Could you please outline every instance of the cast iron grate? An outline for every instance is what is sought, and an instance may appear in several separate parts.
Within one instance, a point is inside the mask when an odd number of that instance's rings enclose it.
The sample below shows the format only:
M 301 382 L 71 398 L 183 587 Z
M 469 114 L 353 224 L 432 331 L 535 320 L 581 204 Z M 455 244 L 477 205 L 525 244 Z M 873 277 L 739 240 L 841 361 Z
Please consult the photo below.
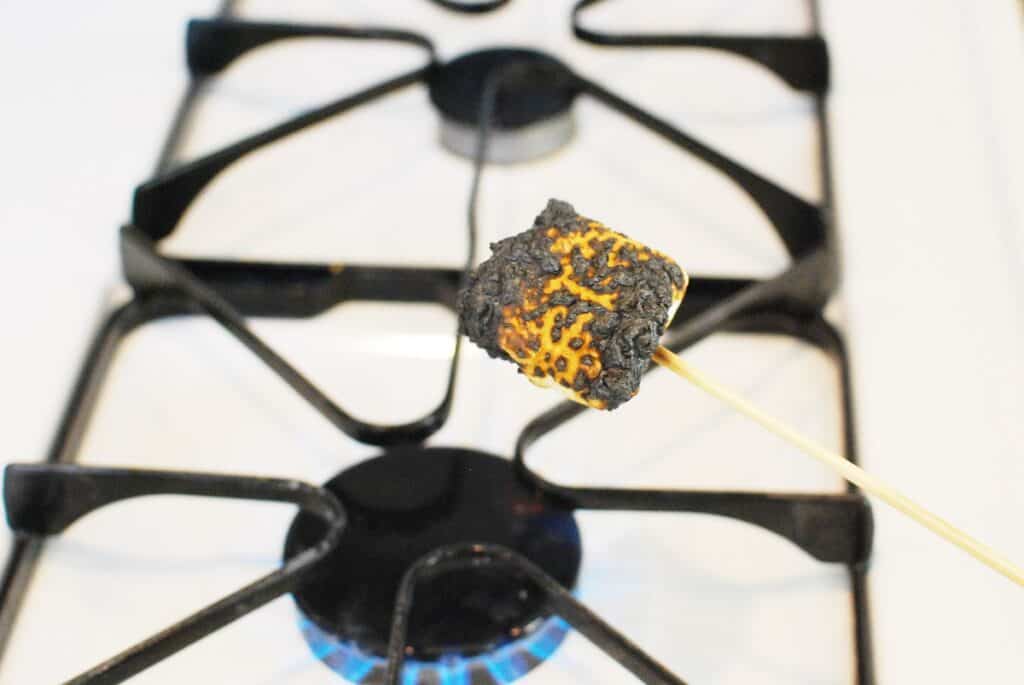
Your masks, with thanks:
M 456 367 L 461 343 L 454 331 L 450 370 L 442 402 L 424 417 L 403 425 L 371 425 L 348 414 L 248 328 L 249 317 L 309 318 L 343 301 L 430 302 L 452 309 L 459 283 L 475 252 L 476 202 L 495 105 L 501 90 L 523 76 L 510 69 L 491 75 L 480 94 L 477 155 L 467 215 L 467 264 L 445 269 L 348 264 L 341 272 L 329 264 L 281 264 L 202 259 L 172 259 L 159 253 L 159 242 L 172 233 L 187 207 L 211 180 L 238 159 L 316 123 L 415 84 L 429 84 L 444 71 L 428 38 L 405 30 L 251 22 L 232 18 L 230 1 L 218 17 L 189 23 L 186 57 L 192 77 L 165 144 L 154 177 L 136 189 L 130 223 L 121 230 L 122 265 L 135 297 L 109 314 L 93 340 L 44 464 L 8 466 L 4 487 L 9 523 L 17 534 L 0 588 L 0 650 L 7 641 L 46 540 L 92 510 L 128 497 L 171 494 L 287 502 L 324 522 L 324 534 L 316 543 L 286 560 L 277 570 L 69 681 L 88 684 L 119 683 L 279 596 L 297 590 L 337 544 L 346 527 L 345 504 L 324 488 L 287 480 L 76 466 L 78 448 L 116 349 L 130 331 L 149 322 L 172 316 L 208 316 L 218 322 L 342 432 L 364 443 L 385 446 L 420 443 L 445 424 L 456 387 Z M 848 363 L 842 336 L 821 313 L 836 284 L 837 256 L 833 223 L 826 111 L 828 56 L 812 0 L 813 36 L 616 35 L 585 29 L 580 21 L 585 9 L 602 0 L 581 0 L 573 10 L 572 29 L 580 39 L 611 47 L 650 46 L 725 50 L 757 62 L 814 99 L 821 142 L 820 170 L 824 183 L 824 205 L 814 206 L 590 79 L 567 69 L 558 75 L 566 92 L 595 100 L 709 164 L 737 184 L 766 215 L 792 260 L 784 272 L 767 279 L 693 277 L 685 307 L 666 335 L 665 345 L 677 351 L 718 332 L 771 333 L 796 337 L 822 349 L 834 360 L 839 374 L 846 455 L 856 460 Z M 171 164 L 205 82 L 251 49 L 278 40 L 304 37 L 402 42 L 420 47 L 426 58 L 422 66 L 336 100 L 186 164 Z M 571 510 L 584 509 L 704 512 L 743 520 L 787 538 L 819 561 L 846 565 L 851 581 L 858 685 L 874 683 L 865 572 L 873 536 L 869 506 L 857 490 L 825 495 L 567 487 L 544 479 L 527 462 L 531 444 L 567 423 L 583 409 L 567 402 L 534 419 L 520 435 L 513 460 L 519 477 L 538 495 Z M 556 614 L 646 683 L 683 682 L 573 597 L 565 586 L 520 554 L 501 545 L 468 543 L 444 546 L 425 555 L 407 570 L 396 598 L 387 653 L 387 682 L 400 682 L 408 625 L 418 583 L 436 575 L 483 567 L 528 578 Z M 454 11 L 487 12 L 508 2 L 466 3 L 432 0 Z

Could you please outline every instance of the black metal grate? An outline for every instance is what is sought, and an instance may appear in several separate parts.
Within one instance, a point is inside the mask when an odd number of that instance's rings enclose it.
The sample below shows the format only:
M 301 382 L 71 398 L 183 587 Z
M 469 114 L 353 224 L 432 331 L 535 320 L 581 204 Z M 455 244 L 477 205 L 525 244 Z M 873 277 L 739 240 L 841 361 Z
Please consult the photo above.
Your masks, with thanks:
M 340 272 L 329 264 L 279 264 L 201 259 L 172 259 L 159 254 L 159 242 L 172 233 L 187 207 L 216 175 L 243 156 L 309 126 L 416 83 L 428 82 L 440 65 L 428 38 L 404 30 L 248 22 L 231 18 L 229 1 L 218 18 L 190 22 L 187 39 L 187 60 L 192 78 L 160 157 L 155 177 L 136 188 L 131 222 L 121 230 L 122 265 L 135 297 L 108 315 L 92 343 L 44 464 L 8 466 L 4 489 L 9 521 L 17 536 L 0 587 L 0 650 L 7 642 L 47 536 L 56 534 L 93 509 L 129 497 L 167 493 L 289 502 L 324 519 L 329 525 L 324 541 L 269 574 L 70 681 L 84 684 L 119 683 L 297 586 L 336 543 L 345 525 L 344 504 L 324 489 L 294 481 L 74 466 L 81 440 L 117 347 L 132 329 L 163 317 L 208 315 L 236 337 L 342 432 L 365 443 L 383 446 L 421 442 L 445 424 L 455 390 L 460 338 L 454 335 L 450 370 L 442 403 L 424 417 L 405 425 L 373 425 L 349 415 L 248 328 L 247 317 L 310 317 L 344 301 L 433 302 L 451 309 L 465 266 L 445 269 L 350 265 Z M 579 22 L 585 9 L 602 0 L 581 0 L 573 10 L 572 28 L 579 39 L 610 47 L 652 46 L 725 50 L 757 62 L 815 99 L 825 201 L 815 207 L 587 77 L 565 70 L 565 86 L 608 107 L 711 165 L 742 188 L 766 215 L 792 260 L 784 272 L 765 280 L 693 276 L 685 308 L 666 334 L 665 345 L 677 351 L 719 332 L 774 333 L 801 339 L 827 352 L 838 369 L 847 457 L 856 460 L 848 362 L 841 334 L 822 317 L 822 308 L 836 287 L 837 257 L 829 169 L 826 106 L 829 61 L 813 1 L 814 36 L 615 35 L 587 30 Z M 403 42 L 421 47 L 427 57 L 423 66 L 324 105 L 187 164 L 172 166 L 172 159 L 206 81 L 252 48 L 280 39 L 303 37 Z M 709 513 L 744 520 L 787 538 L 819 561 L 844 564 L 850 571 L 858 685 L 874 684 L 865 573 L 873 536 L 870 508 L 856 488 L 841 494 L 810 495 L 569 487 L 545 480 L 527 462 L 530 446 L 540 437 L 565 425 L 584 408 L 567 402 L 533 419 L 519 437 L 514 460 L 524 482 L 573 509 L 635 510 Z M 408 620 L 419 579 L 471 565 L 513 570 L 530 578 L 557 614 L 645 683 L 683 682 L 570 595 L 558 582 L 511 550 L 491 545 L 466 544 L 435 550 L 408 569 L 397 598 L 388 653 L 388 683 L 399 683 Z M 475 171 L 467 213 L 469 261 L 475 252 L 477 190 L 482 175 L 492 109 L 507 73 L 491 77 L 482 103 Z M 480 12 L 499 8 L 507 2 L 463 3 L 433 0 L 450 10 Z

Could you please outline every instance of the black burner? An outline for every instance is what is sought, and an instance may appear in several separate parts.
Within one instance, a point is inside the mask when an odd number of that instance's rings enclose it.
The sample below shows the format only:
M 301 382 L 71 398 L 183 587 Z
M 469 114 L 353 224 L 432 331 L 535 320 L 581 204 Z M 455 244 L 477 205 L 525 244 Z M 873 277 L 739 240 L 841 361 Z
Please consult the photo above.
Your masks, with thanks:
M 534 124 L 568 112 L 577 93 L 570 85 L 569 71 L 559 60 L 537 51 L 515 48 L 495 48 L 466 54 L 440 67 L 430 79 L 429 88 L 430 98 L 446 118 L 473 127 L 478 124 L 481 100 L 487 78 L 495 70 L 508 70 L 497 100 L 494 114 L 496 126 L 500 128 L 517 128 Z
M 519 480 L 510 461 L 482 453 L 452 448 L 402 447 L 348 469 L 324 486 L 342 500 L 350 518 L 338 548 L 318 566 L 323 570 L 294 593 L 300 609 L 321 631 L 354 644 L 367 655 L 385 655 L 396 594 L 403 574 L 421 556 L 441 546 L 457 543 L 497 543 L 519 552 L 567 587 L 574 585 L 581 560 L 579 532 L 571 512 L 534 493 Z M 467 569 L 428 579 L 418 585 L 409 625 L 410 656 L 420 661 L 486 653 L 538 628 L 550 612 L 531 584 L 523 578 L 507 572 L 484 569 Z M 323 523 L 305 512 L 297 516 L 287 536 L 285 555 L 288 559 L 323 538 Z
M 512 48 L 496 48 L 466 54 L 438 68 L 429 79 L 430 98 L 443 116 L 442 141 L 445 146 L 464 157 L 472 158 L 476 149 L 477 127 L 480 121 L 481 104 L 489 77 L 500 72 L 501 83 L 495 99 L 488 159 L 499 162 L 519 162 L 543 156 L 563 146 L 573 135 L 571 106 L 578 93 L 572 74 L 564 64 L 552 57 L 533 50 Z

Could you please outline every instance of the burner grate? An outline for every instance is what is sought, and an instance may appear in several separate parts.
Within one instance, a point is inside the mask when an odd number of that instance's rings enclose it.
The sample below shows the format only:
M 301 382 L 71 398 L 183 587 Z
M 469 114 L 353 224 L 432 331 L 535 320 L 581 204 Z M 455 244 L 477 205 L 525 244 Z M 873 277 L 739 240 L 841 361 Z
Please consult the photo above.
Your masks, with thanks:
M 439 66 L 432 43 L 416 33 L 386 28 L 361 29 L 242 21 L 224 17 L 190 23 L 186 48 L 192 80 L 159 161 L 156 177 L 136 188 L 131 223 L 120 232 L 124 269 L 136 297 L 109 315 L 90 348 L 45 464 L 8 466 L 4 492 L 10 525 L 18 534 L 0 586 L 0 641 L 6 642 L 45 540 L 90 511 L 126 497 L 169 493 L 289 502 L 329 524 L 320 542 L 290 558 L 276 571 L 75 678 L 71 683 L 118 683 L 281 595 L 300 590 L 346 533 L 344 506 L 329 490 L 293 481 L 74 466 L 78 448 L 115 350 L 131 329 L 167 316 L 204 315 L 216 320 L 344 433 L 365 443 L 385 446 L 419 443 L 443 426 L 453 399 L 460 342 L 455 335 L 447 390 L 439 407 L 420 420 L 396 427 L 362 423 L 334 403 L 247 327 L 246 316 L 308 317 L 345 300 L 432 302 L 451 308 L 463 270 L 346 265 L 340 272 L 330 264 L 288 265 L 163 257 L 157 244 L 172 233 L 188 206 L 213 178 L 243 156 L 316 123 L 413 84 L 426 82 Z M 769 219 L 793 261 L 780 275 L 762 280 L 693 277 L 685 311 L 667 334 L 666 345 L 677 351 L 718 332 L 779 333 L 803 339 L 825 350 L 838 364 L 847 457 L 856 458 L 848 366 L 842 337 L 820 314 L 835 287 L 837 259 L 831 207 L 825 99 L 828 83 L 828 56 L 821 36 L 789 36 L 613 35 L 583 28 L 580 15 L 601 0 L 582 0 L 574 8 L 572 29 L 581 40 L 608 46 L 700 47 L 726 51 L 757 61 L 795 88 L 813 94 L 822 141 L 820 162 L 825 189 L 824 207 L 814 206 L 588 78 L 565 69 L 572 90 L 612 109 L 717 169 L 745 191 Z M 428 57 L 423 66 L 337 100 L 185 165 L 170 164 L 205 82 L 250 49 L 281 39 L 301 37 L 394 41 L 420 46 Z M 847 565 L 853 590 L 858 684 L 874 683 L 866 592 L 866 567 L 872 535 L 870 511 L 861 494 L 792 495 L 734 492 L 657 491 L 568 487 L 544 480 L 526 461 L 534 441 L 565 424 L 583 408 L 566 403 L 534 419 L 519 436 L 514 463 L 524 486 L 566 509 L 699 511 L 742 519 L 785 537 L 819 560 Z M 645 683 L 683 682 L 578 601 L 565 588 L 572 580 L 544 569 L 519 550 L 492 541 L 455 541 L 421 555 L 402 576 L 390 624 L 385 668 L 388 683 L 418 678 L 419 662 L 405 660 L 417 605 L 437 600 L 427 590 L 442 575 L 482 569 L 530 580 L 550 613 L 577 630 Z M 475 252 L 476 199 L 488 146 L 496 137 L 493 116 L 508 75 L 488 77 L 480 107 L 468 217 L 470 263 Z M 474 4 L 433 0 L 448 9 L 477 13 L 500 8 L 507 0 Z M 557 647 L 559 622 L 537 630 L 544 638 L 531 647 L 545 653 Z

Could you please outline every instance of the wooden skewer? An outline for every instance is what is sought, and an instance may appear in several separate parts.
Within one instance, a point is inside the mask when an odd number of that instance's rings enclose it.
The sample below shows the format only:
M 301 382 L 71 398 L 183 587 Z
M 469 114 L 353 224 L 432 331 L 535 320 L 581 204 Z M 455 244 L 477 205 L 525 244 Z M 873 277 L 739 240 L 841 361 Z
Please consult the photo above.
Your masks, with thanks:
M 849 461 L 814 442 L 780 421 L 766 414 L 741 397 L 710 379 L 666 348 L 660 346 L 653 356 L 654 361 L 735 408 L 767 429 L 835 470 L 847 480 L 889 504 L 940 536 L 964 550 L 983 563 L 1020 585 L 1024 586 L 1024 571 L 994 550 L 981 543 L 938 516 L 930 512 Z

